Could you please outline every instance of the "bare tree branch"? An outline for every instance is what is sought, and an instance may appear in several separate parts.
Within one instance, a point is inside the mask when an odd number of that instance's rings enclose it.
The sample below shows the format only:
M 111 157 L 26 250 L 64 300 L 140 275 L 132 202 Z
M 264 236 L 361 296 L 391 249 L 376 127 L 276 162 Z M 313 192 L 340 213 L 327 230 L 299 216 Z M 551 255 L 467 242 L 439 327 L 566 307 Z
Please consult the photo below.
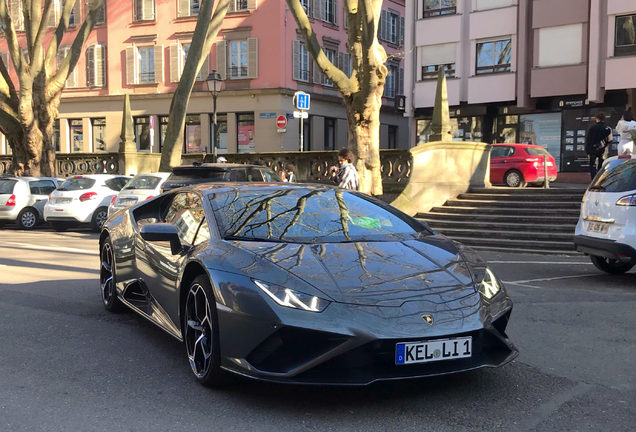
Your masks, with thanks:
M 0 0 L 0 20 L 7 43 L 10 56 L 19 78 L 21 77 L 23 69 L 23 62 L 15 29 L 10 15 L 8 11 L 7 0 Z

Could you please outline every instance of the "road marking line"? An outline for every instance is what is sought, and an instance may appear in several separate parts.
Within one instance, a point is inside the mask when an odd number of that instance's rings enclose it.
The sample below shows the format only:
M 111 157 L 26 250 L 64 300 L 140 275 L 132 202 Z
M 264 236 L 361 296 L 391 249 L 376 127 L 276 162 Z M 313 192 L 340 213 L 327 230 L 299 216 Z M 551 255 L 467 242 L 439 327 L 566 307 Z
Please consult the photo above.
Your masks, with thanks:
M 564 265 L 568 264 L 581 265 L 592 265 L 592 263 L 590 262 L 548 262 L 526 261 L 488 261 L 488 263 L 497 264 L 536 264 L 545 265 L 549 264 Z
M 6 245 L 18 246 L 36 250 L 46 250 L 64 252 L 71 252 L 89 254 L 93 254 L 97 255 L 99 251 L 80 249 L 75 248 L 55 247 L 38 245 L 34 245 L 25 243 L 11 242 L 0 242 L 0 248 L 3 244 Z
M 524 284 L 534 282 L 539 282 L 559 280 L 575 278 L 581 278 L 594 276 L 598 276 L 601 274 L 584 274 L 586 275 L 581 275 L 565 276 L 548 278 L 536 279 L 525 280 L 511 281 L 504 281 L 504 283 L 517 284 Z

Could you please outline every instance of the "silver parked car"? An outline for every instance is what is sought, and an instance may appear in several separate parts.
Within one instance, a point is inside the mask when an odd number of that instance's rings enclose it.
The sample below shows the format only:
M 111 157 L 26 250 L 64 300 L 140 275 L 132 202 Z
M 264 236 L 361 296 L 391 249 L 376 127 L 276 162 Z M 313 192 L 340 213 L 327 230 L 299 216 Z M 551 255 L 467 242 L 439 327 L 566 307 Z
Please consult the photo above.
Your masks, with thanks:
M 35 228 L 39 223 L 43 221 L 43 212 L 44 206 L 48 200 L 49 196 L 63 181 L 62 179 L 43 177 L 17 177 L 6 174 L 0 175 L 0 227 L 9 222 L 15 222 L 20 229 L 29 230 Z
M 172 173 L 146 173 L 136 175 L 132 180 L 127 183 L 117 196 L 112 198 L 108 211 L 108 217 L 120 210 L 136 204 L 139 202 L 155 197 L 161 193 L 160 187 Z

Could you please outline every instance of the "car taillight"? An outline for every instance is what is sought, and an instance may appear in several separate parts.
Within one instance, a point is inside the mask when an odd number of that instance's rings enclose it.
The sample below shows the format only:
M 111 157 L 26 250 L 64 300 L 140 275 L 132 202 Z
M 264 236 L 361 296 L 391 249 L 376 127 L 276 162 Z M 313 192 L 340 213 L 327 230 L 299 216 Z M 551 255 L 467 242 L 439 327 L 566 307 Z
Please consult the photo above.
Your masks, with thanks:
M 631 155 L 620 155 L 619 154 L 618 159 L 631 159 Z
M 620 198 L 616 203 L 616 205 L 625 206 L 636 206 L 636 194 L 632 195 L 631 195 Z
M 154 198 L 154 196 L 149 196 L 145 199 L 148 200 L 152 198 Z
M 110 205 L 112 206 L 114 205 L 117 198 L 117 196 L 113 196 L 113 198 L 111 200 Z
M 15 195 L 11 195 L 6 202 L 5 206 L 16 206 L 16 199 Z
M 79 197 L 80 202 L 83 202 L 94 199 L 97 195 L 97 193 L 93 192 L 89 192 L 84 194 Z

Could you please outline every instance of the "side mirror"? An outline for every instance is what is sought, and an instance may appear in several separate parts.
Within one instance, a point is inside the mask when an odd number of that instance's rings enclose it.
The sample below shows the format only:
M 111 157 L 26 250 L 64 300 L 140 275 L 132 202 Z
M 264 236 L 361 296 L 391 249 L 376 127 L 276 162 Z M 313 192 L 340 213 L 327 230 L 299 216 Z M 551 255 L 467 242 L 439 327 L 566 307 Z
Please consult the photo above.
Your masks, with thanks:
M 174 256 L 182 250 L 182 245 L 176 228 L 174 225 L 166 223 L 154 223 L 142 226 L 140 233 L 141 237 L 146 241 L 153 242 L 169 242 L 171 247 L 171 251 Z

